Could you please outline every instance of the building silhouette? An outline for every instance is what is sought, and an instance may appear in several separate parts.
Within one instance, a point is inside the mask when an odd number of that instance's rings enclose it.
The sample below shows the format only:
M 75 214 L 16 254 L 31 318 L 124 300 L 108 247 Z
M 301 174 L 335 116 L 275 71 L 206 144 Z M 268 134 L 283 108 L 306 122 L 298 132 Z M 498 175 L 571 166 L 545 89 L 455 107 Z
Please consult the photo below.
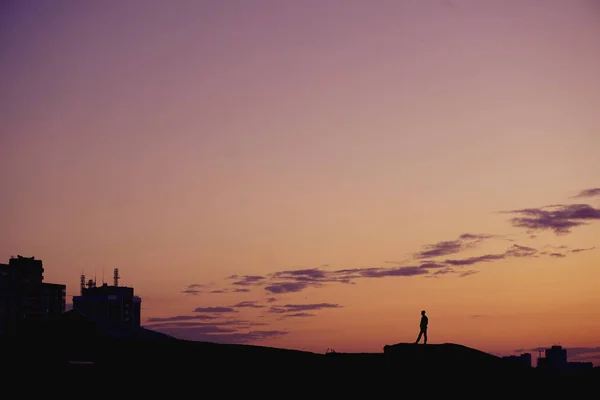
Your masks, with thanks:
M 544 369 L 556 371 L 565 371 L 567 368 L 567 351 L 557 344 L 552 347 L 545 349 L 545 357 L 538 358 L 537 368 Z
M 114 283 L 111 287 L 107 283 L 103 283 L 100 287 L 96 285 L 96 281 L 91 279 L 86 282 L 84 274 L 81 277 L 81 296 L 73 296 L 73 309 L 81 313 L 91 320 L 106 326 L 117 327 L 140 327 L 141 323 L 141 298 L 134 295 L 134 289 L 130 287 L 119 286 L 119 276 L 118 269 L 114 269 Z
M 531 368 L 532 366 L 532 358 L 531 353 L 524 353 L 517 356 L 518 355 L 512 355 L 503 357 L 503 359 L 508 360 L 506 361 L 510 362 L 515 365 L 519 365 L 524 367 Z
M 20 255 L 16 257 L 11 257 L 8 264 L 0 264 L 0 334 L 17 335 L 28 323 L 56 319 L 65 311 L 66 286 L 61 284 L 55 284 L 43 282 L 44 269 L 42 260 L 38 260 L 33 257 L 24 257 Z
M 558 345 L 555 345 L 545 350 L 545 357 L 539 357 L 538 360 L 537 367 L 548 371 L 559 372 L 573 372 L 589 370 L 593 369 L 593 362 L 568 362 L 567 350 Z

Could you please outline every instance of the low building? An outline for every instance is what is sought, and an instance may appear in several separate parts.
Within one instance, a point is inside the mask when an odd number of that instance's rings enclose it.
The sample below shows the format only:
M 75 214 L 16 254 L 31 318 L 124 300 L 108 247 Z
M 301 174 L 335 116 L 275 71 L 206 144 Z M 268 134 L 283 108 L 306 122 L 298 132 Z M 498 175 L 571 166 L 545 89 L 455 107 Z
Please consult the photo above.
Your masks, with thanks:
M 524 367 L 531 368 L 532 366 L 532 358 L 531 353 L 524 353 L 520 355 L 515 355 L 507 356 L 503 357 L 503 359 L 515 365 L 519 365 Z
M 125 326 L 141 327 L 141 297 L 135 296 L 133 287 L 118 286 L 118 270 L 115 269 L 115 281 L 113 287 L 105 283 L 97 287 L 95 282 L 91 280 L 87 282 L 87 287 L 84 285 L 85 279 L 82 275 L 81 295 L 73 297 L 73 309 L 81 313 L 92 320 L 105 325 L 114 327 Z
M 595 368 L 592 362 L 568 362 L 567 365 L 567 370 L 571 372 L 578 372 L 591 371 Z

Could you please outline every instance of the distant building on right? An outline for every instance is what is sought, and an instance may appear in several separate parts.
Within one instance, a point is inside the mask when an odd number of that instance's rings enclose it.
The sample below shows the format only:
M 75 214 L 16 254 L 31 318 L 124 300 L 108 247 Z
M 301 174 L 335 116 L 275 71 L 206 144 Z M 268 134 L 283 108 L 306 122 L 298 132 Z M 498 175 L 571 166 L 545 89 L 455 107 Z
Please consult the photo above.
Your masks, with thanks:
M 101 286 L 96 286 L 95 280 L 89 280 L 86 285 L 84 274 L 81 277 L 81 296 L 73 296 L 73 309 L 78 311 L 90 319 L 103 325 L 113 327 L 140 327 L 141 323 L 141 298 L 134 295 L 134 289 L 130 287 L 119 286 L 118 282 L 119 278 L 118 269 L 114 269 L 114 284 L 110 286 L 104 282 Z
M 593 363 L 589 362 L 568 362 L 567 354 L 567 350 L 558 345 L 545 349 L 545 357 L 538 357 L 537 368 L 555 372 L 579 371 L 593 368 Z
M 567 351 L 557 344 L 552 347 L 545 349 L 545 358 L 540 357 L 538 360 L 537 367 L 542 369 L 546 369 L 556 371 L 562 371 L 566 370 L 567 366 Z

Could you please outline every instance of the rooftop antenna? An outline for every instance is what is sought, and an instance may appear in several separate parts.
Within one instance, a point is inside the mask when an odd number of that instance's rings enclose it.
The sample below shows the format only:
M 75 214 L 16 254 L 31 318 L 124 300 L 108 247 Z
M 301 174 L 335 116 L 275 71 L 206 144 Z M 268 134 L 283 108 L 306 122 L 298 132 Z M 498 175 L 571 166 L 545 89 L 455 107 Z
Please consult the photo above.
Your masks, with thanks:
M 83 294 L 86 283 L 85 280 L 85 275 L 82 273 L 80 277 L 80 290 L 82 296 Z
M 119 283 L 119 279 L 120 279 L 118 268 L 115 268 L 114 271 L 114 286 L 117 287 Z

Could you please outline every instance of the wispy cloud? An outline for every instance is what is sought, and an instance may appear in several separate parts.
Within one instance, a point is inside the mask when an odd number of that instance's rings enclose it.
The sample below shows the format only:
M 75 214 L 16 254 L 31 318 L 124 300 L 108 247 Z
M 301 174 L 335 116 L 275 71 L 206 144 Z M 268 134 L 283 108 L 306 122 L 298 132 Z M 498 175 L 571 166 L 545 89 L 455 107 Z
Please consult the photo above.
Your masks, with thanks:
M 184 289 L 181 293 L 189 295 L 197 295 L 201 293 L 202 293 L 201 287 L 202 288 L 205 286 L 201 284 L 189 284 L 186 289 Z
M 591 251 L 596 249 L 596 247 L 593 247 L 589 248 L 578 248 L 570 250 L 568 250 L 572 253 L 578 253 L 587 251 Z
M 467 249 L 473 248 L 483 241 L 489 239 L 499 237 L 495 235 L 464 233 L 454 240 L 437 242 L 436 244 L 425 245 L 423 250 L 414 254 L 414 258 L 417 259 L 433 258 L 458 253 Z
M 597 209 L 587 204 L 572 204 L 568 205 L 553 205 L 537 208 L 531 208 L 507 211 L 501 212 L 504 213 L 519 215 L 509 220 L 514 227 L 525 228 L 531 231 L 539 231 L 548 230 L 553 232 L 557 235 L 564 235 L 570 233 L 573 228 L 589 224 L 589 222 L 596 220 L 600 220 L 600 209 Z
M 218 318 L 217 316 L 205 315 L 190 315 L 192 316 L 186 315 L 188 316 L 183 316 L 161 317 L 152 317 L 147 319 L 147 322 L 152 323 L 180 322 L 185 321 L 194 321 L 213 320 Z
M 189 295 L 200 295 L 198 294 L 203 293 L 199 290 L 191 289 L 186 289 L 181 292 L 181 293 Z
M 552 246 L 548 245 L 544 247 L 550 250 L 545 250 L 539 253 L 541 255 L 545 255 L 556 258 L 566 258 L 568 253 L 578 253 L 595 250 L 596 247 L 585 248 L 581 248 L 569 249 L 567 245 L 556 246 Z
M 268 326 L 268 323 L 262 322 L 234 319 L 224 319 L 220 316 L 198 315 L 186 315 L 182 316 L 177 316 L 158 318 L 149 318 L 145 327 L 154 330 L 185 340 L 202 341 L 221 343 L 250 343 L 288 334 L 288 331 L 262 329 L 264 330 L 253 330 L 253 328 L 260 326 Z M 206 308 L 212 312 L 216 309 L 223 309 L 227 307 L 214 307 Z
M 189 287 L 184 290 L 180 293 L 191 295 L 197 295 L 202 293 L 209 294 L 217 294 L 238 293 L 246 293 L 250 292 L 250 289 L 244 288 L 222 288 L 205 291 L 199 289 L 189 288 Z
M 571 357 L 578 357 L 583 355 L 587 355 L 591 354 L 600 353 L 600 347 L 574 347 L 570 348 L 567 348 L 568 354 Z
M 444 275 L 454 273 L 456 272 L 453 268 L 449 267 L 446 267 L 442 268 L 435 271 L 430 275 L 425 276 L 428 277 L 437 277 L 441 275 Z
M 239 308 L 263 308 L 266 306 L 258 304 L 257 303 L 256 301 L 243 301 L 232 306 L 232 307 Z
M 600 196 L 600 188 L 589 188 L 591 189 L 586 189 L 579 192 L 577 195 L 573 196 L 573 198 L 588 198 L 598 196 Z
M 174 336 L 173 334 L 167 332 L 182 331 L 193 331 L 195 335 L 202 334 L 209 334 L 226 333 L 230 334 L 238 331 L 234 328 L 226 328 L 216 325 L 201 325 L 197 324 L 189 327 L 182 324 L 174 325 L 173 324 L 160 326 L 154 325 L 152 328 L 155 330 L 159 330 L 164 333 Z
M 286 310 L 286 312 L 296 312 L 311 311 L 325 309 L 337 308 L 341 308 L 342 306 L 338 304 L 326 303 L 316 303 L 312 304 L 287 304 L 280 307 Z
M 274 283 L 265 287 L 265 289 L 271 293 L 277 294 L 288 293 L 299 292 L 308 287 L 310 283 L 300 282 L 280 282 L 278 283 Z M 317 283 L 312 283 L 312 285 L 316 286 L 320 285 Z
M 148 320 L 146 326 L 152 327 L 152 329 L 160 327 L 177 327 L 181 328 L 196 327 L 207 327 L 207 329 L 213 327 L 221 328 L 226 327 L 229 329 L 237 330 L 252 327 L 250 326 L 268 325 L 265 323 L 261 323 L 253 321 L 234 319 L 223 319 L 219 317 L 214 320 L 209 321 L 193 320 L 190 319 L 186 320 L 180 320 L 165 318 L 161 321 L 152 320 Z
M 300 313 L 296 313 L 284 315 L 282 318 L 297 318 L 308 317 L 312 317 L 316 315 L 314 314 L 302 312 Z
M 566 255 L 561 253 L 553 252 L 552 253 L 548 253 L 549 256 L 557 258 L 562 258 L 566 257 Z
M 584 354 L 578 355 L 572 358 L 572 361 L 581 362 L 591 362 L 597 365 L 600 364 L 600 350 L 598 353 L 594 353 Z
M 275 281 L 263 288 L 270 293 L 277 294 L 299 292 L 309 287 L 320 287 L 327 283 L 334 283 L 353 284 L 355 279 L 364 278 L 376 278 L 410 276 L 424 275 L 428 273 L 427 268 L 436 267 L 440 266 L 435 263 L 426 263 L 426 267 L 416 266 L 410 266 L 387 268 L 381 267 L 346 269 L 329 271 L 318 268 L 311 269 L 291 270 L 278 272 L 269 277 Z
M 514 244 L 503 253 L 491 254 L 470 257 L 463 259 L 448 259 L 444 261 L 444 265 L 455 266 L 464 266 L 501 260 L 512 257 L 531 257 L 536 255 L 537 251 L 536 249 L 530 247 Z
M 313 303 L 311 304 L 288 304 L 280 306 L 274 306 L 269 308 L 268 311 L 269 313 L 280 314 L 282 315 L 280 319 L 295 318 L 303 318 L 317 316 L 313 313 L 309 313 L 306 311 L 316 311 L 326 309 L 333 309 L 342 308 L 342 306 L 338 304 L 332 303 Z
M 256 275 L 245 275 L 243 276 L 233 275 L 229 277 L 226 279 L 230 279 L 237 280 L 231 284 L 235 285 L 246 286 L 247 286 L 259 284 L 260 282 L 265 280 L 265 277 Z
M 235 312 L 237 311 L 233 308 L 229 307 L 199 307 L 194 310 L 194 312 L 199 313 L 230 313 Z

